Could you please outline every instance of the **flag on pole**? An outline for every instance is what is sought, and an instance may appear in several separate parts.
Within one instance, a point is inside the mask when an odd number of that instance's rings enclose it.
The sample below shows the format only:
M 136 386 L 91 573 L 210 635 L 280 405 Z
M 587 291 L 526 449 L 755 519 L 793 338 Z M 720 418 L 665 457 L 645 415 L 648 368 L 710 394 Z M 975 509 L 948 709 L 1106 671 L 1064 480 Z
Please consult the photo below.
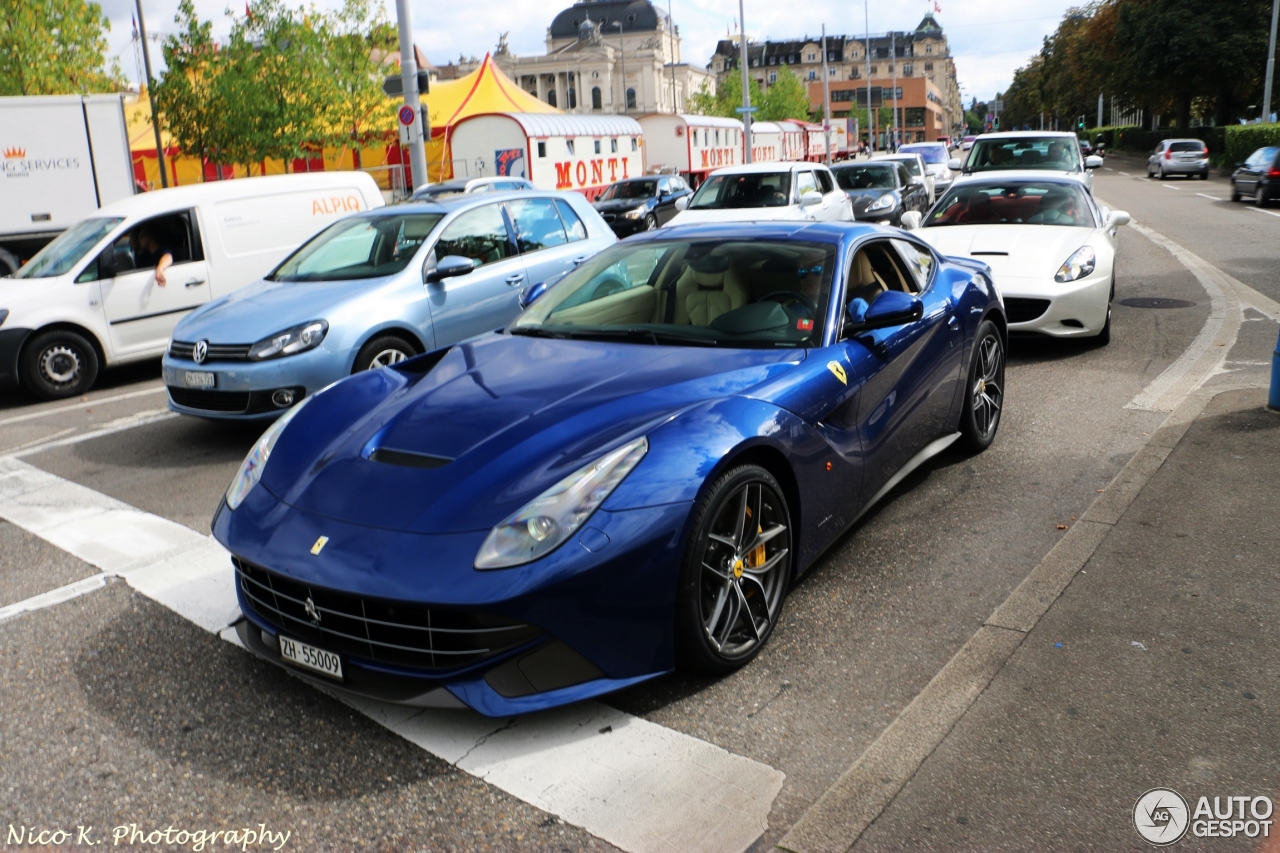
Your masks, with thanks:
M 939 3 L 935 0 L 934 5 L 934 9 L 935 13 L 939 13 L 940 15 L 941 9 Z
M 245 7 L 246 18 L 251 21 L 253 20 L 253 16 L 249 4 L 246 0 Z
M 135 16 L 131 15 L 132 34 L 132 38 L 137 39 L 139 35 L 138 30 L 136 18 Z

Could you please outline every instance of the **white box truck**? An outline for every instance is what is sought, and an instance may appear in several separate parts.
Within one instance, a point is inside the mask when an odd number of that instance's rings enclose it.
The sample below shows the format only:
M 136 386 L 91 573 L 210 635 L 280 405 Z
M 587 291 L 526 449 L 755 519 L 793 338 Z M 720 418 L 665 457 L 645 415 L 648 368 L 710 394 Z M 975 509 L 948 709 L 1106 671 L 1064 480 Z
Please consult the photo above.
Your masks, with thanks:
M 9 275 L 55 236 L 103 206 L 134 194 L 135 189 L 123 95 L 0 97 L 0 259 L 0 276 Z

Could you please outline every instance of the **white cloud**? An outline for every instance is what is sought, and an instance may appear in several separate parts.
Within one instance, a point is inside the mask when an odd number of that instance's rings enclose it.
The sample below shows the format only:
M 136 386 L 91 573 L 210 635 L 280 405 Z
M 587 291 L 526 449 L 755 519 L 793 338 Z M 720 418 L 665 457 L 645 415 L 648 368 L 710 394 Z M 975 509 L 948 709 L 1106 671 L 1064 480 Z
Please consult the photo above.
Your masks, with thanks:
M 948 37 L 965 94 L 987 99 L 1010 84 L 1013 72 L 1039 50 L 1043 37 L 1051 33 L 1073 0 L 938 0 L 943 12 L 936 15 Z M 480 56 L 494 48 L 501 32 L 508 32 L 512 51 L 523 54 L 541 54 L 545 48 L 546 29 L 557 12 L 571 4 L 566 0 L 471 0 L 451 5 L 434 0 L 411 0 L 417 44 L 435 64 L 445 64 L 462 54 Z M 825 22 L 829 33 L 857 36 L 865 32 L 863 5 L 849 0 L 808 0 L 802 3 L 746 0 L 747 30 L 752 37 L 789 38 L 818 35 Z M 737 0 L 672 0 L 672 13 L 682 33 L 685 60 L 701 64 L 707 63 L 718 39 L 732 29 L 739 10 Z M 874 0 L 869 9 L 871 33 L 912 30 L 933 6 L 933 0 Z M 99 0 L 112 21 L 111 46 L 130 79 L 136 79 L 134 52 L 130 46 L 132 3 L 128 0 Z M 177 0 L 143 0 L 149 32 L 162 34 L 173 31 Z M 229 4 L 237 14 L 243 14 L 243 0 L 195 0 L 199 14 L 214 21 L 215 35 L 225 36 L 229 28 L 224 13 Z M 317 0 L 320 8 L 335 8 L 341 0 Z M 158 70 L 161 63 L 158 46 L 153 44 L 152 58 Z M 394 3 L 388 2 L 388 13 L 394 17 Z M 665 11 L 666 0 L 654 0 Z

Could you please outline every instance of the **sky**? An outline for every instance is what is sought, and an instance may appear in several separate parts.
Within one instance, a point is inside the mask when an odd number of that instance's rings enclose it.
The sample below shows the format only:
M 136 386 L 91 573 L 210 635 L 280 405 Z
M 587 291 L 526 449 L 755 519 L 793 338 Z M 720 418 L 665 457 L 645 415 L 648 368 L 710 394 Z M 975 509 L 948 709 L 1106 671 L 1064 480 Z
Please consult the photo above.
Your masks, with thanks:
M 947 35 L 966 104 L 974 97 L 983 102 L 1009 85 L 1013 72 L 1039 50 L 1043 37 L 1052 32 L 1069 6 L 1079 5 L 1082 0 L 936 0 L 942 12 L 934 14 Z M 500 33 L 507 32 L 510 49 L 517 54 L 542 55 L 545 51 L 546 30 L 555 14 L 572 3 L 568 0 L 471 0 L 456 5 L 433 0 L 410 0 L 416 43 L 435 65 L 457 60 L 460 54 L 479 57 L 495 48 Z M 849 0 L 805 0 L 801 4 L 773 0 L 744 0 L 748 37 L 782 39 L 819 35 L 824 24 L 829 34 L 861 35 L 867 27 L 862 6 Z M 706 66 L 718 39 L 733 31 L 738 11 L 738 0 L 671 0 L 672 15 L 681 33 L 685 61 Z M 913 30 L 935 0 L 871 0 L 867 12 L 871 33 Z M 131 39 L 134 0 L 98 0 L 111 21 L 110 49 L 131 81 L 140 78 Z M 148 31 L 153 40 L 152 61 L 158 74 L 161 64 L 158 38 L 174 30 L 178 0 L 142 0 Z M 194 0 L 198 13 L 214 22 L 215 37 L 225 37 L 230 28 L 225 13 L 228 6 L 243 15 L 243 0 Z M 314 0 L 322 8 L 336 7 L 342 0 Z M 388 14 L 394 18 L 394 0 L 387 0 Z M 654 0 L 662 8 L 667 0 Z

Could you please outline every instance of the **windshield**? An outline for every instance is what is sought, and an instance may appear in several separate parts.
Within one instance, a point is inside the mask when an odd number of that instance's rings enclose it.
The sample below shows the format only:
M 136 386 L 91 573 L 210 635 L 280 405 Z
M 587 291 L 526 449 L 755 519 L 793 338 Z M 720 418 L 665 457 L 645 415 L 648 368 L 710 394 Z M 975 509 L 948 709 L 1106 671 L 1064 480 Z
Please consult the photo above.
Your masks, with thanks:
M 1073 144 L 1072 140 L 1059 137 L 1017 137 L 1019 138 L 981 139 L 975 141 L 965 167 L 968 172 L 979 172 L 1007 170 L 1029 170 L 1075 171 L 1080 169 L 1080 153 L 1078 145 Z
M 274 281 L 297 282 L 365 279 L 392 275 L 404 269 L 444 214 L 427 213 L 355 217 L 337 222 L 307 242 L 283 262 L 267 279 Z
M 652 180 L 643 180 L 641 181 L 630 181 L 616 183 L 610 186 L 599 196 L 598 200 L 645 199 L 653 197 L 656 193 L 657 182 Z
M 924 223 L 925 227 L 956 225 L 999 224 L 1024 224 L 1087 227 L 1096 227 L 1093 209 L 1083 188 L 1072 183 L 1027 181 L 993 182 L 984 181 L 980 184 L 962 184 L 948 192 L 930 211 Z
M 701 186 L 688 205 L 688 209 L 731 209 L 787 206 L 790 202 L 791 172 L 779 172 L 714 175 Z
M 125 220 L 121 217 L 86 219 L 69 228 L 44 247 L 25 265 L 16 272 L 14 278 L 43 278 L 60 276 L 70 271 L 104 237 Z
M 734 242 L 664 241 L 620 242 L 571 271 L 508 328 L 511 334 L 618 341 L 637 344 L 750 348 L 800 348 L 820 345 L 836 255 L 835 246 L 821 243 L 757 240 Z
M 921 170 L 919 162 L 914 158 L 887 158 L 897 162 L 901 162 L 907 169 L 909 174 L 913 176 L 921 176 Z
M 895 189 L 894 166 L 884 165 L 867 165 L 836 168 L 832 170 L 841 189 L 848 190 L 879 189 Z
M 899 149 L 903 153 L 919 154 L 926 164 L 933 165 L 946 164 L 948 160 L 948 153 L 944 145 L 906 145 Z

